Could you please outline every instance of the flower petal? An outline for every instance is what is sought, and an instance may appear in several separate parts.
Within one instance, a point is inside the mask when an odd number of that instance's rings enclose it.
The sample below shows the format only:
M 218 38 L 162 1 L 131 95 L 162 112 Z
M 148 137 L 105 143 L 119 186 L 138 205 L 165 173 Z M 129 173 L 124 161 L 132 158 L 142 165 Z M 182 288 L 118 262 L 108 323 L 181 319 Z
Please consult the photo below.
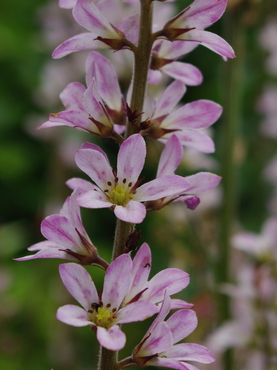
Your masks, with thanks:
M 74 229 L 77 229 L 88 241 L 89 239 L 81 220 L 80 209 L 80 208 L 77 203 L 77 196 L 78 196 L 80 192 L 81 191 L 77 189 L 73 191 L 73 193 L 66 200 L 60 212 L 60 215 L 66 217 L 69 221 Z M 77 243 L 79 246 L 79 238 L 77 238 L 78 243 Z
M 118 323 L 128 323 L 132 322 L 143 321 L 152 316 L 158 312 L 157 308 L 153 303 L 145 301 L 137 301 L 126 306 L 119 310 L 116 321 Z
M 198 150 L 205 153 L 213 153 L 215 150 L 214 143 L 213 141 L 209 136 L 202 132 L 194 130 L 184 130 L 180 132 L 176 132 L 176 136 L 181 140 L 182 145 Z
M 126 337 L 118 325 L 115 325 L 107 329 L 97 326 L 97 338 L 99 342 L 103 347 L 113 351 L 117 351 L 121 350 L 124 346 L 126 342 Z
M 221 177 L 211 173 L 207 172 L 200 172 L 196 174 L 186 177 L 186 178 L 191 184 L 191 188 L 188 189 L 188 192 L 194 194 L 200 194 L 212 189 L 217 186 L 220 182 L 221 181 Z
M 71 9 L 76 5 L 77 0 L 59 0 L 59 6 L 60 8 Z
M 46 240 L 35 244 L 27 248 L 30 251 L 37 251 L 45 249 L 58 249 L 61 247 L 58 244 L 51 241 Z
M 68 260 L 74 262 L 78 262 L 78 259 L 74 257 L 68 253 L 65 252 L 57 249 L 60 248 L 61 247 L 54 244 L 52 245 L 55 246 L 56 249 L 52 248 L 48 248 L 50 249 L 45 248 L 40 250 L 35 254 L 18 258 L 17 258 L 13 260 L 19 261 L 23 261 L 35 259 L 46 258 L 55 258 Z
M 83 106 L 82 99 L 86 89 L 85 86 L 80 83 L 76 82 L 74 82 L 67 85 L 60 95 L 60 99 L 65 107 L 66 107 L 66 110 L 77 110 L 82 111 L 86 113 Z
M 227 0 L 194 0 L 191 4 L 180 13 L 179 16 L 176 16 L 179 28 L 189 28 L 193 27 L 202 29 L 207 27 L 214 23 L 219 19 L 220 19 L 226 8 L 227 4 Z M 174 28 L 175 26 L 176 20 L 174 23 Z
M 111 128 L 112 128 L 112 124 L 105 111 L 100 97 L 98 93 L 98 88 L 96 82 L 96 80 L 94 79 L 84 94 L 83 103 L 86 110 L 91 117 L 102 124 Z M 92 122 L 91 119 L 88 121 Z
M 84 172 L 103 190 L 107 188 L 107 183 L 109 182 L 114 183 L 114 176 L 110 164 L 107 160 L 105 156 L 99 151 L 94 150 L 90 149 L 81 149 L 77 151 L 76 158 L 76 162 L 79 168 Z
M 176 343 L 183 339 L 193 332 L 197 326 L 197 319 L 196 314 L 194 311 L 190 310 L 179 310 L 169 317 L 169 318 L 166 322 L 172 332 L 173 339 L 173 343 Z
M 205 347 L 204 346 L 192 343 L 181 343 L 176 345 L 175 345 L 170 349 L 163 353 L 166 357 L 178 359 L 180 361 L 194 361 L 202 363 L 207 364 L 211 363 L 215 361 L 215 358 L 213 354 Z
M 183 149 L 182 145 L 176 135 L 172 135 L 168 140 L 166 143 L 162 153 L 159 161 L 157 173 L 157 177 L 162 177 L 168 175 L 173 175 L 178 166 L 179 165 L 183 155 Z
M 85 191 L 79 195 L 78 200 L 78 204 L 83 207 L 86 208 L 93 208 L 91 209 L 100 208 L 108 208 L 112 206 L 112 205 L 113 204 L 106 200 L 106 198 L 104 194 L 98 189 L 94 189 L 93 191 Z
M 172 113 L 163 121 L 162 126 L 167 128 L 171 128 L 186 129 L 196 129 L 205 128 L 210 126 L 217 121 L 220 116 L 222 112 L 222 107 L 218 104 L 212 101 L 208 100 L 197 100 L 199 101 L 194 101 L 185 105 Z
M 170 348 L 172 345 L 172 338 L 171 333 L 168 327 L 164 321 L 162 321 L 157 325 L 153 331 L 149 332 L 149 336 L 146 340 L 142 345 L 138 353 L 139 357 L 145 357 L 154 355 L 160 352 Z
M 149 69 L 148 72 L 147 82 L 150 84 L 158 84 L 161 80 L 162 76 L 162 72 L 161 74 L 160 70 L 155 70 Z
M 184 178 L 180 176 L 174 175 L 172 176 L 164 176 L 153 180 L 144 184 L 138 188 L 136 193 L 133 199 L 141 201 L 147 201 L 159 199 L 168 196 L 179 194 L 185 191 L 191 184 Z
M 119 111 L 121 110 L 122 100 L 122 96 L 119 85 L 117 75 L 115 69 L 109 60 L 100 54 L 96 52 L 91 52 L 89 57 L 95 65 L 95 77 L 97 82 L 97 86 L 98 92 L 100 96 L 105 102 L 109 108 Z
M 60 307 L 57 311 L 57 313 L 56 318 L 60 321 L 69 325 L 79 327 L 90 325 L 92 325 L 92 322 L 88 320 L 88 315 L 86 311 L 82 308 L 74 305 L 67 305 Z
M 95 40 L 96 36 L 94 33 L 89 32 L 87 33 L 82 33 L 72 37 L 68 39 L 61 44 L 56 48 L 52 54 L 53 59 L 58 59 L 63 57 L 74 52 L 76 52 L 82 50 L 87 50 L 103 48 L 108 48 L 108 45 L 104 44 L 104 43 L 97 40 Z
M 129 201 L 125 207 L 116 205 L 114 212 L 117 218 L 121 219 L 122 221 L 129 222 L 137 224 L 141 223 L 144 219 L 146 215 L 146 210 L 145 206 L 141 203 L 137 201 L 131 201 L 133 200 Z
M 109 266 L 107 270 L 105 275 L 102 299 L 104 305 L 110 304 L 112 308 L 116 308 L 118 310 L 125 296 L 129 289 L 130 283 L 130 279 L 132 267 L 132 262 L 131 257 L 127 254 L 123 254 L 115 259 Z
M 73 178 L 67 181 L 66 180 L 66 184 L 70 189 L 74 190 L 78 188 L 81 192 L 90 191 L 94 191 L 94 189 L 98 189 L 90 182 L 89 181 L 78 178 Z
M 161 72 L 162 71 L 171 77 L 182 82 L 186 85 L 192 86 L 196 86 L 201 84 L 203 80 L 203 76 L 200 70 L 191 64 L 176 61 L 171 63 L 167 64 L 161 68 Z
M 171 112 L 172 110 L 180 100 L 184 94 L 186 90 L 186 86 L 181 81 L 175 80 L 177 81 L 172 82 L 164 91 L 160 98 L 159 98 L 156 106 L 152 116 L 151 118 L 160 117 L 167 114 Z
M 178 360 L 161 357 L 156 357 L 154 358 L 153 358 L 145 364 L 148 366 L 168 367 L 168 368 L 180 370 L 200 370 L 191 364 L 179 362 Z
M 124 302 L 127 303 L 146 287 L 151 267 L 151 252 L 149 247 L 147 243 L 143 243 L 136 254 L 133 260 L 133 264 L 130 289 L 128 293 L 125 298 Z
M 224 60 L 227 60 L 227 58 L 235 58 L 235 56 L 233 48 L 222 38 L 216 34 L 215 34 L 211 32 L 200 30 L 194 29 L 178 37 L 178 39 L 189 40 L 198 42 L 209 49 L 222 56 Z
M 118 29 L 123 32 L 127 40 L 133 43 L 133 44 L 137 44 L 138 40 L 139 30 L 139 13 L 137 13 L 124 19 L 121 23 L 117 25 L 117 29 Z
M 159 49 L 158 52 L 159 57 L 167 59 L 174 59 L 178 58 L 182 55 L 190 53 L 193 50 L 198 46 L 198 43 L 190 42 L 183 42 L 183 40 L 170 41 L 165 39 L 156 40 L 156 41 L 154 45 L 157 45 Z
M 185 301 L 178 299 L 171 299 L 171 304 L 170 308 L 171 310 L 174 309 L 188 309 L 193 307 L 194 305 L 191 303 L 189 303 Z
M 140 134 L 134 134 L 127 139 L 123 142 L 118 153 L 117 166 L 117 175 L 119 179 L 119 185 L 124 180 L 122 179 L 127 179 L 127 183 L 133 182 L 131 183 L 135 185 L 144 165 L 146 154 L 146 146 L 145 142 L 143 138 Z
M 73 10 L 73 16 L 76 21 L 82 26 L 96 35 L 106 38 L 120 38 L 116 32 L 111 25 L 103 15 L 101 12 L 93 2 L 89 0 L 78 0 L 76 5 Z
M 90 274 L 86 270 L 86 269 L 79 265 L 74 263 L 69 263 L 65 264 L 60 264 L 59 269 L 60 275 L 63 282 L 69 292 L 86 310 L 90 309 L 92 303 L 99 303 L 99 298 L 94 283 L 92 282 Z
M 81 149 L 90 149 L 98 151 L 104 155 L 108 162 L 108 158 L 107 155 L 104 151 L 103 149 L 102 149 L 97 145 L 93 143 L 88 142 L 84 142 L 81 147 Z
M 142 299 L 148 300 L 154 303 L 157 303 L 163 300 L 165 292 L 166 291 L 168 295 L 174 294 L 184 289 L 189 283 L 189 275 L 185 272 L 181 270 L 174 268 L 169 268 L 161 271 L 157 274 L 149 281 L 148 288 L 142 295 Z
M 162 302 L 160 311 L 155 319 L 150 326 L 145 335 L 143 339 L 147 338 L 149 335 L 149 333 L 152 333 L 159 324 L 162 323 L 168 314 L 171 308 L 171 300 L 167 292 L 164 292 L 164 298 Z M 172 341 L 172 337 L 171 335 L 171 339 Z
M 37 130 L 38 129 L 54 127 L 65 126 L 76 129 L 77 128 L 87 131 L 96 133 L 99 131 L 98 130 L 94 124 L 88 119 L 88 114 L 86 115 L 85 116 L 83 112 L 74 110 L 69 110 L 67 111 L 62 111 L 58 113 L 50 114 L 49 119 L 49 121 L 47 121 L 38 126 Z
M 80 239 L 74 227 L 66 217 L 57 214 L 55 215 L 51 215 L 47 217 L 42 221 L 41 226 L 41 232 L 44 237 L 49 240 L 59 245 L 64 249 L 68 248 L 69 249 L 74 248 L 75 246 L 80 244 Z

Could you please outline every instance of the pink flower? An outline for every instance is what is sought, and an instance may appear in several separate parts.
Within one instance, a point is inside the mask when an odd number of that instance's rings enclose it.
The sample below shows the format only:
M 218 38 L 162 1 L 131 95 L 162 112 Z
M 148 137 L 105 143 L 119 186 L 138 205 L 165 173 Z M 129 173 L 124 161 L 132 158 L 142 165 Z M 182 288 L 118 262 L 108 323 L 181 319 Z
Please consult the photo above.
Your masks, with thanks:
M 218 185 L 222 178 L 209 172 L 199 172 L 197 174 L 185 177 L 191 185 L 185 192 L 182 192 L 173 196 L 169 196 L 147 203 L 147 209 L 160 209 L 172 202 L 177 202 L 184 201 L 189 209 L 195 209 L 201 201 L 196 195 L 201 194 L 214 188 Z M 175 174 L 175 171 L 180 163 L 183 156 L 183 148 L 177 136 L 173 134 L 166 143 L 158 165 L 157 178 Z
M 264 224 L 260 234 L 244 231 L 239 232 L 234 235 L 232 239 L 232 243 L 233 247 L 250 254 L 261 260 L 264 258 L 267 260 L 268 258 L 277 259 L 276 245 L 277 243 L 277 217 L 273 217 L 268 219 Z
M 51 114 L 48 121 L 40 125 L 38 129 L 61 126 L 65 126 L 90 132 L 103 138 L 108 137 L 112 134 L 113 130 L 123 131 L 118 125 L 125 125 L 126 117 L 123 98 L 120 89 L 115 69 L 108 59 L 96 52 L 91 52 L 88 57 L 86 68 L 87 72 L 86 75 L 87 89 L 81 84 L 77 82 L 70 83 L 63 91 L 60 95 L 60 98 L 67 110 L 57 113 Z
M 193 86 L 202 84 L 203 77 L 201 71 L 197 68 L 191 64 L 177 61 L 181 56 L 188 53 L 195 48 L 199 44 L 192 42 L 187 43 L 183 41 L 174 41 L 172 42 L 168 40 L 160 39 L 154 43 L 152 51 L 151 61 L 150 68 L 148 74 L 148 82 L 154 84 L 159 83 L 162 77 L 162 73 L 166 74 L 174 79 L 181 81 L 186 85 L 190 85 Z
M 72 37 L 64 42 L 56 48 L 52 54 L 53 58 L 61 58 L 73 52 L 84 50 L 100 48 L 111 48 L 117 50 L 124 48 L 126 48 L 125 40 L 135 43 L 138 37 L 139 21 L 138 13 L 128 14 L 126 18 L 121 15 L 125 13 L 124 4 L 120 1 L 100 1 L 78 0 L 74 6 L 74 1 L 63 0 L 64 7 L 73 7 L 73 16 L 77 23 L 89 31 Z M 106 17 L 106 14 L 109 18 L 109 21 Z
M 77 202 L 82 206 L 88 208 L 108 208 L 112 207 L 116 216 L 123 221 L 134 223 L 141 223 L 146 215 L 146 210 L 145 205 L 141 203 L 184 192 L 191 184 L 184 178 L 176 175 L 159 177 L 140 186 L 138 178 L 144 165 L 146 154 L 146 146 L 144 140 L 140 134 L 135 134 L 126 139 L 121 146 L 118 153 L 117 164 L 117 173 L 116 175 L 108 160 L 105 153 L 97 146 L 93 144 L 85 143 L 76 154 L 76 162 L 79 168 L 82 170 L 92 179 L 96 186 L 84 180 L 78 179 L 71 179 L 67 183 L 70 188 L 79 188 L 81 192 Z
M 71 9 L 76 5 L 77 0 L 59 0 L 59 6 L 60 8 Z
M 55 258 L 64 259 L 85 264 L 98 264 L 105 268 L 109 265 L 98 256 L 97 250 L 90 240 L 81 221 L 80 212 L 80 207 L 76 204 L 76 199 L 79 193 L 77 189 L 66 200 L 59 214 L 49 216 L 44 219 L 41 224 L 41 232 L 46 239 L 48 240 L 37 243 L 28 248 L 29 251 L 37 251 L 37 253 L 32 255 L 27 256 L 16 259 L 18 261 L 23 261 L 40 258 Z
M 217 53 L 223 57 L 223 59 L 231 58 L 235 57 L 233 49 L 224 39 L 213 33 L 203 30 L 220 19 L 226 8 L 227 0 L 195 0 L 194 2 L 169 21 L 164 27 L 162 35 L 166 37 L 169 41 L 182 40 L 191 41 L 199 43 Z
M 49 120 L 41 124 L 37 129 L 64 126 L 89 132 L 90 132 L 101 137 L 109 137 L 113 130 L 113 124 L 110 118 L 101 104 L 101 99 L 98 94 L 96 83 L 94 80 L 88 88 L 77 82 L 74 82 L 67 85 L 60 95 L 60 99 L 66 108 L 67 109 L 58 113 L 50 113 Z
M 72 263 L 64 264 L 60 265 L 60 275 L 63 282 L 70 294 L 81 304 L 82 308 L 74 305 L 66 305 L 59 308 L 57 312 L 57 319 L 69 325 L 78 327 L 89 326 L 96 331 L 97 338 L 101 346 L 114 351 L 118 351 L 124 347 L 126 340 L 125 334 L 122 331 L 119 324 L 142 321 L 151 316 L 157 312 L 157 308 L 153 303 L 144 301 L 134 302 L 122 308 L 122 303 L 129 289 L 132 270 L 132 261 L 129 255 L 125 254 L 120 256 L 111 263 L 108 268 L 105 275 L 102 295 L 99 297 L 95 286 L 88 272 L 82 266 Z
M 163 270 L 158 273 L 149 281 L 148 280 L 151 268 L 151 251 L 147 243 L 143 243 L 133 259 L 133 263 L 132 272 L 130 278 L 130 287 L 124 299 L 123 304 L 125 305 L 131 302 L 145 300 L 157 304 L 163 301 L 165 289 L 168 295 L 174 294 L 186 288 L 189 283 L 189 275 L 185 272 L 176 268 L 170 268 Z M 171 299 L 171 309 L 184 308 L 191 308 L 193 305 L 178 299 Z
M 214 152 L 214 142 L 204 133 L 204 129 L 212 125 L 220 116 L 222 112 L 222 107 L 218 104 L 209 100 L 200 100 L 189 103 L 172 112 L 173 109 L 182 97 L 186 90 L 184 84 L 180 81 L 174 81 L 168 86 L 159 98 L 154 100 L 152 106 L 152 111 L 149 118 L 143 124 L 142 129 L 142 134 L 159 140 L 163 142 L 171 137 L 173 133 L 177 136 L 183 145 L 207 153 Z
M 189 335 L 197 327 L 197 320 L 195 312 L 190 310 L 180 310 L 176 312 L 165 321 L 164 321 L 170 310 L 170 300 L 168 296 L 165 296 L 160 312 L 147 331 L 140 343 L 134 348 L 132 359 L 137 365 L 142 367 L 153 366 L 167 367 L 172 369 L 187 370 L 196 370 L 198 369 L 194 366 L 186 362 L 189 361 L 194 361 L 206 364 L 216 361 L 213 355 L 206 347 L 192 343 L 185 343 L 175 344 Z

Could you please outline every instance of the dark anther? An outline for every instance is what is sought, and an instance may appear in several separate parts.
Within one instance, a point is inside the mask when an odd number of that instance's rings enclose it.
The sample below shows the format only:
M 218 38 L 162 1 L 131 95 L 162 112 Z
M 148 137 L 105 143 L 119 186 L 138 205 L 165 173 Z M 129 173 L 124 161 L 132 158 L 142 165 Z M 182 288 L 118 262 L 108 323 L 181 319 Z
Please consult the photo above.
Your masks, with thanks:
M 96 303 L 91 303 L 91 305 L 92 309 L 96 311 L 97 313 L 99 306 L 100 308 L 100 304 Z

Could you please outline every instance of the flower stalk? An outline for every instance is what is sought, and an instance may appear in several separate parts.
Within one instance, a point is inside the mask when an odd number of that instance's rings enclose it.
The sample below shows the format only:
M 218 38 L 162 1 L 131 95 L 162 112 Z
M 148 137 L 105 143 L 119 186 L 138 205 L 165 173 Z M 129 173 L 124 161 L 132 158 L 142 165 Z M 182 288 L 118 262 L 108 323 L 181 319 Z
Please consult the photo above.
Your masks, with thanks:
M 148 1 L 141 0 L 140 27 L 139 35 L 138 46 L 134 55 L 134 69 L 133 86 L 131 102 L 130 107 L 131 111 L 135 111 L 138 113 L 142 112 L 143 108 L 145 94 L 147 81 L 147 78 L 150 61 L 152 44 L 153 44 L 152 31 L 152 21 L 153 5 L 152 0 L 146 0 Z M 127 123 L 125 137 L 128 137 L 137 131 L 135 127 L 131 123 Z M 140 115 L 137 122 L 140 123 Z
M 134 224 L 123 221 L 119 219 L 117 219 L 116 224 L 115 234 L 112 259 L 113 260 L 123 253 L 124 253 L 125 243 L 127 239 L 127 238 L 134 230 Z
M 134 54 L 134 75 L 132 95 L 130 107 L 131 111 L 139 113 L 143 110 L 144 99 L 146 88 L 148 72 L 150 61 L 152 43 L 153 43 L 151 36 L 152 26 L 152 10 L 153 6 L 151 0 L 145 1 L 141 0 L 140 26 L 138 46 Z M 123 253 L 127 237 L 134 231 L 134 224 L 117 219 L 112 259 L 114 259 Z M 115 370 L 118 356 L 117 352 L 107 350 L 102 347 L 100 350 L 100 357 L 98 370 Z M 138 131 L 132 123 L 128 122 L 126 126 L 125 138 L 127 138 Z M 138 124 L 140 121 L 140 115 L 138 118 Z
M 109 350 L 101 346 L 100 345 L 99 354 L 99 360 L 98 369 L 101 370 L 106 370 L 108 369 L 113 370 L 117 370 L 117 368 L 116 363 L 117 365 L 118 352 Z

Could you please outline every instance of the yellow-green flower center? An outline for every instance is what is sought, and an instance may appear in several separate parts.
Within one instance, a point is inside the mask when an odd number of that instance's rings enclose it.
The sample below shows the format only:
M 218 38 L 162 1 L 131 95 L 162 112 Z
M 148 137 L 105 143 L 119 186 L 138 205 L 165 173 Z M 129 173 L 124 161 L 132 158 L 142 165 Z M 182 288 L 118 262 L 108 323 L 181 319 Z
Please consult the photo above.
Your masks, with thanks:
M 113 314 L 107 307 L 99 307 L 95 316 L 95 320 L 96 325 L 103 327 L 107 327 L 111 326 Z
M 130 187 L 125 187 L 127 186 L 117 184 L 114 188 L 110 189 L 109 190 L 106 194 L 110 202 L 116 204 L 116 205 L 125 206 L 132 198 L 133 193 L 129 190 L 131 190 Z
M 130 199 L 130 194 L 128 190 L 124 187 L 119 185 L 115 185 L 117 186 L 113 189 L 112 190 L 112 199 L 116 204 L 125 206 L 129 201 Z
M 116 317 L 115 313 L 117 309 L 113 308 L 111 311 L 110 306 L 112 305 L 108 304 L 107 306 L 101 306 L 102 302 L 100 305 L 96 304 L 92 304 L 91 306 L 92 308 L 87 312 L 90 313 L 90 320 L 98 326 L 105 327 L 103 328 L 108 328 L 112 326 L 113 322 Z

